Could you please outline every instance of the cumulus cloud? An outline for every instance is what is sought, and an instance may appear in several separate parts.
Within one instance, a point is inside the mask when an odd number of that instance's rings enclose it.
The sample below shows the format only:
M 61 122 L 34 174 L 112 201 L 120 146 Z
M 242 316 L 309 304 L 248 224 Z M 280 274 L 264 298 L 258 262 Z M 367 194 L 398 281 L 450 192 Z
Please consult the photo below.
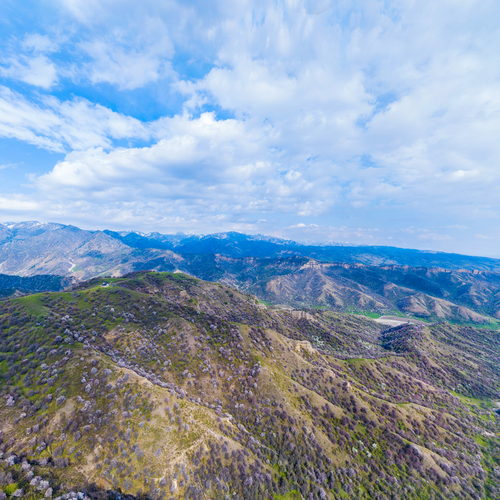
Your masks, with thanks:
M 0 196 L 0 209 L 6 214 L 15 214 L 20 213 L 23 215 L 26 213 L 32 213 L 40 208 L 40 204 L 36 201 L 28 199 L 25 197 L 16 195 L 8 197 Z
M 121 90 L 134 90 L 153 82 L 162 81 L 168 82 L 176 79 L 176 74 L 171 65 L 171 60 L 174 55 L 174 44 L 172 40 L 188 22 L 195 20 L 193 15 L 189 20 L 188 9 L 180 2 L 167 1 L 159 3 L 149 0 L 138 2 L 123 0 L 109 2 L 95 1 L 82 2 L 73 0 L 57 0 L 56 2 L 64 12 L 70 15 L 70 19 L 79 26 L 71 42 L 77 50 L 80 61 L 72 69 L 74 79 L 85 79 L 94 84 L 105 83 L 110 84 Z
M 161 211 L 178 228 L 184 223 L 191 227 L 209 219 L 221 229 L 239 227 L 255 228 L 292 227 L 295 234 L 312 232 L 330 239 L 397 238 L 387 226 L 396 226 L 401 236 L 420 241 L 446 242 L 442 232 L 454 233 L 450 246 L 465 234 L 449 230 L 451 224 L 481 220 L 487 227 L 498 212 L 500 107 L 499 38 L 495 21 L 498 8 L 494 0 L 393 1 L 372 0 L 365 2 L 218 1 L 212 2 L 157 2 L 57 0 L 63 20 L 72 26 L 65 38 L 34 33 L 22 39 L 22 56 L 3 65 L 4 74 L 47 90 L 68 81 L 97 86 L 104 83 L 115 88 L 116 95 L 144 99 L 154 81 L 158 104 L 164 106 L 166 93 L 178 100 L 177 110 L 149 122 L 110 109 L 114 106 L 72 96 L 26 95 L 21 91 L 0 87 L 0 136 L 13 137 L 67 155 L 48 172 L 33 177 L 33 187 L 40 200 L 85 198 L 85 209 L 91 215 L 93 205 L 115 221 L 121 210 L 127 220 L 152 220 Z M 437 217 L 442 223 L 416 231 L 406 230 Z M 71 46 L 72 63 L 53 56 Z M 44 73 L 36 64 L 46 58 Z M 380 229 L 371 233 L 369 224 Z
M 116 139 L 144 139 L 150 136 L 144 125 L 139 120 L 114 112 L 107 108 L 84 99 L 78 98 L 66 101 L 61 101 L 54 97 L 48 96 L 42 97 L 36 100 L 27 98 L 21 94 L 4 86 L 0 86 L 0 137 L 5 137 L 18 139 L 52 151 L 63 152 L 70 150 L 81 150 L 98 147 L 106 148 L 111 146 Z
M 0 68 L 0 74 L 4 77 L 14 78 L 23 82 L 46 89 L 50 89 L 57 80 L 57 73 L 55 65 L 54 66 L 46 56 L 40 55 L 29 58 L 22 58 L 22 60 L 8 60 L 6 65 Z
M 92 83 L 107 83 L 116 85 L 120 89 L 129 90 L 139 88 L 150 82 L 173 73 L 169 61 L 173 52 L 173 48 L 163 23 L 155 19 L 145 19 L 141 31 L 130 39 L 131 32 L 125 30 L 115 29 L 104 39 L 95 37 L 80 43 L 80 47 L 90 60 L 84 67 Z
M 269 139 L 264 130 L 235 119 L 217 120 L 213 113 L 204 113 L 198 118 L 180 116 L 162 120 L 160 130 L 165 137 L 149 146 L 138 148 L 116 148 L 108 152 L 98 149 L 70 153 L 48 173 L 36 179 L 36 186 L 49 196 L 73 198 L 84 191 L 86 197 L 100 202 L 125 199 L 136 202 L 146 198 L 167 204 L 178 199 L 177 210 L 182 205 L 182 215 L 187 216 L 190 212 L 199 217 L 210 212 L 221 214 L 232 214 L 236 213 L 255 214 L 265 211 L 293 212 L 309 214 L 321 211 L 331 203 L 327 200 L 317 200 L 318 189 L 314 182 L 304 174 L 283 164 L 280 155 L 270 151 Z
M 459 212 L 465 203 L 486 215 L 499 181 L 497 136 L 500 129 L 500 84 L 497 70 L 499 57 L 491 43 L 493 24 L 483 22 L 494 7 L 493 2 L 450 2 L 444 4 L 404 2 L 389 5 L 378 2 L 346 4 L 324 3 L 317 14 L 299 3 L 265 5 L 258 3 L 251 9 L 245 2 L 219 8 L 230 17 L 213 28 L 220 43 L 217 63 L 204 78 L 178 86 L 191 97 L 190 103 L 205 102 L 207 94 L 225 109 L 229 109 L 239 117 L 272 125 L 275 136 L 274 146 L 286 152 L 290 162 L 297 162 L 317 180 L 317 185 L 340 186 L 345 201 L 355 208 L 376 203 L 398 203 L 419 211 L 431 205 L 440 211 Z M 365 165 L 360 159 L 368 156 L 371 164 Z M 477 33 L 477 25 L 482 25 L 483 33 Z M 465 187 L 457 190 L 457 182 Z
M 58 80 L 57 70 L 56 66 L 47 55 L 56 50 L 56 45 L 48 37 L 33 33 L 25 36 L 18 44 L 14 44 L 9 49 L 5 50 L 0 58 L 0 76 L 3 77 L 21 81 L 28 84 L 48 90 L 54 86 Z

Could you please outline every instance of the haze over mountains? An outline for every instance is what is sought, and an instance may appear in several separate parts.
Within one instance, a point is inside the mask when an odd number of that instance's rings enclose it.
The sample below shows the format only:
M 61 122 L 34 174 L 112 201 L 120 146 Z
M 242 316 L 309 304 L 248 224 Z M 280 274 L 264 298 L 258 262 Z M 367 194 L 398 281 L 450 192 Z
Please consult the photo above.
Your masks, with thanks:
M 262 236 L 254 236 L 237 233 L 224 233 L 202 236 L 168 235 L 157 233 L 144 234 L 133 232 L 95 231 L 82 230 L 74 226 L 52 223 L 23 222 L 0 225 L 0 272 L 26 276 L 39 273 L 69 275 L 84 279 L 102 273 L 113 274 L 131 271 L 142 264 L 160 265 L 160 259 L 166 265 L 182 262 L 182 256 L 194 254 L 200 255 L 216 254 L 234 258 L 254 257 L 259 258 L 272 258 L 292 256 L 301 256 L 324 261 L 383 265 L 400 265 L 495 271 L 500 270 L 500 259 L 389 247 L 365 246 L 314 246 Z
M 83 280 L 98 276 L 120 276 L 137 270 L 182 271 L 203 279 L 223 282 L 254 294 L 268 301 L 295 306 L 321 306 L 343 311 L 399 312 L 431 319 L 446 319 L 464 322 L 489 323 L 495 318 L 500 318 L 499 259 L 387 247 L 359 246 L 314 246 L 262 236 L 251 236 L 238 233 L 225 233 L 203 236 L 128 233 L 109 231 L 89 231 L 66 225 L 24 222 L 0 225 L 0 273 L 25 277 L 41 275 L 54 275 L 68 278 L 47 280 L 47 290 L 59 289 L 69 284 L 68 279 Z

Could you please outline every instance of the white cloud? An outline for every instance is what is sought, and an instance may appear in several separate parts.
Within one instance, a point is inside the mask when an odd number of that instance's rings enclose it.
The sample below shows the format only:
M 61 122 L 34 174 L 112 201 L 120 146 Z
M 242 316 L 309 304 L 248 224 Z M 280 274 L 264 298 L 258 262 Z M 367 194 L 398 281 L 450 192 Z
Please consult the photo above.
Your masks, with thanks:
M 48 36 L 37 33 L 30 33 L 32 34 L 27 34 L 22 42 L 22 45 L 25 50 L 31 51 L 35 53 L 51 53 L 57 51 L 58 45 L 51 39 Z
M 171 64 L 171 59 L 174 54 L 174 45 L 171 39 L 181 28 L 186 26 L 188 8 L 174 1 L 157 2 L 150 0 L 139 2 L 124 0 L 105 2 L 92 0 L 85 2 L 74 0 L 57 0 L 63 12 L 70 15 L 70 19 L 78 23 L 79 29 L 73 41 L 81 60 L 72 69 L 74 79 L 89 80 L 92 84 L 105 83 L 110 84 L 121 90 L 134 90 L 153 82 L 175 80 L 176 76 Z M 195 21 L 193 16 L 189 21 Z
M 36 186 L 49 196 L 73 198 L 86 191 L 86 197 L 97 201 L 126 199 L 133 201 L 144 199 L 157 200 L 178 200 L 186 216 L 190 211 L 200 216 L 208 211 L 220 213 L 275 211 L 295 211 L 309 214 L 324 210 L 330 203 L 316 200 L 318 190 L 305 175 L 281 164 L 280 157 L 269 152 L 268 138 L 262 129 L 252 129 L 250 125 L 234 119 L 216 120 L 212 113 L 205 113 L 195 120 L 185 115 L 161 121 L 161 130 L 165 137 L 151 146 L 139 148 L 117 148 L 109 152 L 100 149 L 71 153 L 50 172 L 36 179 Z
M 311 215 L 323 212 L 330 207 L 336 195 L 336 188 L 328 185 L 319 186 L 307 175 L 282 162 L 281 154 L 270 147 L 272 135 L 260 127 L 236 119 L 216 120 L 214 113 L 204 113 L 198 119 L 187 115 L 174 117 L 149 124 L 149 132 L 162 138 L 150 146 L 137 148 L 94 149 L 70 153 L 48 173 L 32 180 L 38 197 L 49 202 L 51 217 L 61 218 L 59 209 L 71 213 L 78 212 L 78 217 L 87 224 L 98 213 L 114 224 L 139 224 L 143 228 L 155 219 L 167 230 L 167 221 L 171 221 L 176 230 L 188 230 L 201 232 L 216 231 L 222 226 L 227 229 L 257 231 L 256 220 L 262 220 L 262 213 Z M 76 207 L 75 200 L 86 200 Z
M 39 104 L 32 101 L 22 95 L 7 88 L 0 86 L 0 137 L 15 138 L 49 150 L 61 152 L 69 150 L 79 150 L 100 147 L 106 148 L 111 146 L 114 139 L 139 138 L 147 139 L 149 135 L 144 125 L 136 119 L 122 115 L 83 99 L 76 99 L 62 102 L 52 97 L 41 98 Z
M 0 196 L 0 209 L 4 214 L 19 213 L 32 213 L 40 209 L 40 204 L 35 201 L 27 199 L 21 196 L 14 196 L 8 197 L 4 196 Z
M 17 79 L 26 83 L 46 89 L 50 89 L 57 81 L 57 71 L 55 66 L 46 56 L 40 55 L 29 58 L 23 58 L 20 60 L 12 60 L 8 61 L 6 66 L 0 67 L 0 76 Z
M 57 45 L 47 37 L 34 33 L 25 36 L 20 42 L 18 47 L 11 47 L 9 51 L 4 49 L 3 53 L 0 57 L 0 76 L 21 81 L 28 84 L 48 90 L 52 88 L 58 81 L 58 77 L 56 65 L 46 56 L 51 52 L 57 50 Z
M 81 48 L 91 61 L 84 66 L 92 83 L 109 83 L 126 90 L 135 89 L 166 76 L 174 76 L 169 61 L 173 53 L 173 47 L 164 24 L 160 20 L 152 18 L 141 19 L 142 29 L 138 32 L 131 34 L 130 30 L 114 29 L 104 38 L 93 38 L 80 44 Z
M 498 7 L 494 0 L 393 1 L 371 0 L 366 2 L 224 1 L 190 3 L 117 0 L 107 2 L 59 0 L 74 32 L 69 37 L 77 62 L 70 68 L 74 82 L 107 83 L 120 90 L 134 90 L 139 101 L 141 89 L 155 81 L 160 104 L 170 92 L 184 104 L 182 113 L 145 123 L 80 98 L 64 100 L 37 96 L 34 100 L 4 88 L 0 89 L 0 135 L 21 139 L 51 150 L 68 152 L 66 158 L 34 183 L 43 198 L 85 199 L 101 210 L 119 213 L 118 206 L 135 221 L 163 210 L 191 225 L 205 217 L 226 226 L 267 219 L 292 227 L 299 220 L 308 227 L 332 228 L 332 238 L 359 234 L 342 228 L 342 219 L 352 214 L 365 214 L 375 227 L 391 208 L 398 213 L 400 228 L 439 216 L 443 228 L 462 220 L 491 220 L 498 209 L 500 109 L 499 38 L 495 21 Z M 4 68 L 17 68 L 17 78 L 29 78 L 43 89 L 55 84 L 63 68 L 39 70 L 21 71 L 38 58 L 49 58 L 59 48 L 49 36 L 33 34 L 24 39 L 24 55 Z M 430 229 L 414 239 L 430 238 L 439 233 Z M 370 238 L 370 232 L 360 228 L 359 235 Z M 145 141 L 146 146 L 136 147 L 134 141 Z M 205 113 L 206 109 L 217 109 L 216 114 Z

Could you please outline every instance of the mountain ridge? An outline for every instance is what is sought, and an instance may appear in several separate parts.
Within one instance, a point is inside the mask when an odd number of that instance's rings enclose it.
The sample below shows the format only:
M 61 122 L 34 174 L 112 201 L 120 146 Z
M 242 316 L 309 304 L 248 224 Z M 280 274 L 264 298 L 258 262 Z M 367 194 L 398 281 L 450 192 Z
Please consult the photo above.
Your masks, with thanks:
M 304 249 L 311 249 L 282 239 L 278 244 L 273 239 L 243 235 L 239 233 L 223 233 L 214 236 L 171 236 L 154 233 L 153 239 L 149 235 L 128 232 L 85 231 L 74 226 L 30 222 L 0 226 L 0 272 L 13 275 L 32 276 L 47 273 L 70 277 L 81 281 L 95 276 L 119 276 L 139 270 L 181 271 L 203 279 L 219 281 L 254 294 L 265 300 L 301 307 L 328 307 L 332 309 L 387 314 L 397 312 L 433 320 L 452 320 L 453 321 L 489 324 L 500 319 L 500 274 L 483 268 L 491 264 L 491 259 L 472 258 L 471 269 L 419 266 L 423 254 L 428 259 L 428 254 L 412 250 L 390 249 L 419 255 L 415 265 L 395 264 L 394 259 L 373 254 L 368 259 L 363 246 L 360 262 L 351 262 L 357 255 L 345 254 L 355 247 L 339 247 L 335 249 L 348 256 L 347 262 L 325 261 L 304 254 Z M 322 252 L 331 252 L 333 247 L 325 247 L 320 249 Z M 439 257 L 449 259 L 452 254 L 443 254 Z M 464 255 L 454 265 L 463 264 Z M 479 259 L 479 269 L 473 264 Z
M 390 330 L 368 319 L 326 311 L 280 310 L 266 307 L 252 297 L 218 283 L 206 282 L 178 273 L 137 272 L 122 278 L 94 279 L 72 291 L 39 294 L 6 301 L 0 313 L 0 397 L 7 403 L 0 406 L 0 477 L 10 480 L 8 487 L 25 495 L 52 496 L 80 492 L 83 498 L 113 498 L 126 494 L 133 498 L 223 498 L 228 495 L 245 498 L 391 498 L 495 498 L 492 432 L 494 428 L 492 402 L 497 396 L 493 382 L 499 378 L 495 357 L 499 337 L 492 331 L 449 325 L 406 325 Z
M 201 254 L 206 253 L 230 256 L 276 257 L 290 255 L 298 255 L 330 262 L 370 263 L 371 260 L 377 260 L 376 264 L 393 264 L 419 266 L 419 262 L 425 262 L 425 267 L 442 267 L 452 269 L 469 269 L 500 270 L 500 259 L 425 250 L 419 250 L 385 246 L 358 245 L 354 246 L 338 245 L 308 245 L 282 239 L 260 235 L 248 235 L 236 232 L 218 233 L 210 235 L 172 235 L 157 233 L 119 232 L 107 230 L 83 230 L 73 226 L 55 223 L 40 223 L 32 221 L 23 223 L 0 224 L 0 251 L 7 238 L 6 232 L 17 234 L 29 230 L 31 224 L 34 230 L 34 236 L 38 236 L 40 232 L 54 230 L 77 230 L 88 235 L 87 240 L 92 235 L 103 234 L 132 248 L 158 248 L 154 245 L 161 245 L 163 250 L 171 250 L 181 254 Z M 413 258 L 414 262 L 408 263 Z M 439 266 L 440 261 L 443 265 Z

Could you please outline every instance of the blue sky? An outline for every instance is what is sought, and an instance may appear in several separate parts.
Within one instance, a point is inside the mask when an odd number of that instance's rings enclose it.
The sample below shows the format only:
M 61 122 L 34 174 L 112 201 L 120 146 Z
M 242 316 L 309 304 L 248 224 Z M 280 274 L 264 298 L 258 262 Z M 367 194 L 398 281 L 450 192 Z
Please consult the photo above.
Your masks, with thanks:
M 0 220 L 56 221 L 91 228 L 130 229 L 145 231 L 206 233 L 232 230 L 273 235 L 310 242 L 342 242 L 389 245 L 500 256 L 500 56 L 499 3 L 495 0 L 388 1 L 266 0 L 200 1 L 64 0 L 24 1 L 4 0 L 0 6 Z

